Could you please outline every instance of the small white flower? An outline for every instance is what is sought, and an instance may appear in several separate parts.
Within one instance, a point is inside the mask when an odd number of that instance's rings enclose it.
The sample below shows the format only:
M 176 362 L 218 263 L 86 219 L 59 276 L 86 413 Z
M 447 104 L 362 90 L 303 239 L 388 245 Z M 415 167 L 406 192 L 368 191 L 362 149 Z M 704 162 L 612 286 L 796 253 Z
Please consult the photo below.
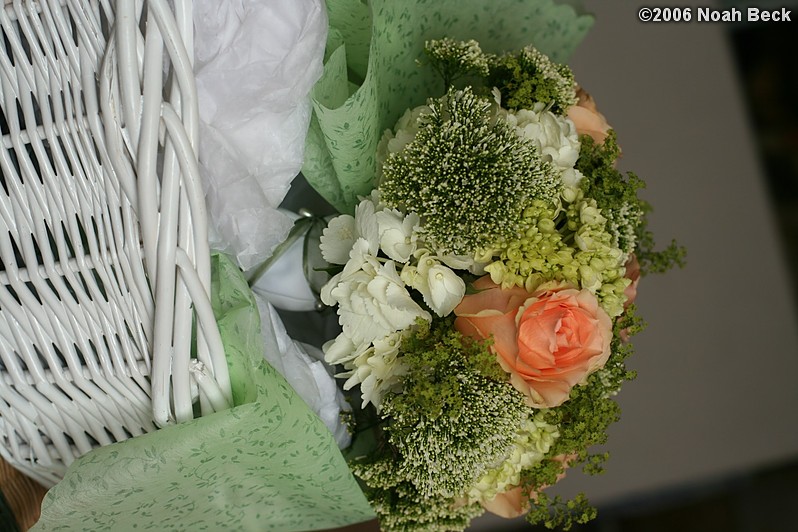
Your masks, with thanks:
M 337 374 L 336 377 L 343 378 L 347 378 L 343 386 L 343 390 L 348 390 L 361 383 L 371 374 L 371 369 L 368 364 L 368 360 L 374 356 L 374 349 L 371 345 L 368 349 L 358 354 L 359 355 L 346 365 L 349 371 Z M 366 402 L 364 399 L 364 407 Z
M 574 235 L 574 242 L 579 250 L 584 251 L 592 251 L 596 249 L 596 243 L 592 236 L 588 226 L 582 226 Z
M 501 92 L 499 88 L 497 87 L 493 87 L 491 91 L 492 94 L 496 103 L 499 108 L 501 105 Z
M 346 364 L 357 358 L 365 352 L 370 347 L 370 343 L 361 343 L 357 345 L 353 342 L 351 338 L 342 333 L 335 338 L 325 343 L 322 347 L 325 357 L 325 361 L 329 364 L 333 365 L 340 364 Z
M 378 196 L 372 196 L 361 201 L 356 208 L 355 215 L 342 214 L 332 219 L 324 230 L 320 240 L 320 248 L 323 258 L 328 262 L 334 264 L 345 264 L 349 261 L 350 252 L 358 239 L 362 239 L 368 244 L 367 249 L 370 254 L 376 255 L 379 248 L 379 229 L 375 213 Z
M 594 269 L 587 265 L 581 265 L 579 268 L 580 281 L 581 287 L 595 293 L 602 285 L 602 278 Z
M 417 318 L 421 318 L 430 322 L 431 316 L 418 305 L 412 298 L 405 287 L 404 283 L 397 272 L 393 261 L 387 261 L 380 269 L 377 274 L 368 284 L 368 293 L 374 300 L 381 315 L 391 328 L 388 332 L 403 330 L 414 324 Z
M 444 264 L 452 269 L 467 270 L 475 263 L 473 256 L 465 255 L 458 255 L 450 253 L 444 254 L 439 253 L 435 256 Z
M 561 174 L 562 183 L 564 187 L 572 187 L 576 188 L 584 177 L 582 173 L 578 170 L 573 168 L 563 170 Z
M 402 213 L 395 209 L 390 210 L 386 209 L 376 213 L 376 218 L 379 224 L 380 246 L 383 251 L 389 258 L 402 263 L 407 263 L 416 249 L 417 235 L 417 229 L 421 221 L 416 213 L 411 213 L 403 217 Z
M 365 198 L 360 202 L 356 208 L 354 221 L 357 235 L 367 241 L 369 245 L 369 252 L 373 255 L 378 254 L 379 244 L 379 229 L 375 212 L 375 206 L 370 198 Z
M 430 255 L 425 255 L 420 258 L 418 266 L 404 266 L 402 273 L 402 280 L 410 286 L 419 291 L 422 295 L 426 304 L 439 316 L 443 317 L 451 313 L 456 305 L 460 303 L 465 293 L 465 283 L 457 274 Z
M 344 213 L 332 219 L 324 230 L 320 239 L 320 248 L 323 258 L 328 262 L 332 264 L 345 264 L 348 260 L 350 251 L 354 243 L 358 236 L 355 227 L 355 221 L 353 217 Z
M 361 270 L 373 275 L 376 270 L 379 266 L 379 262 L 371 251 L 371 246 L 366 239 L 359 237 L 354 243 L 350 251 L 349 259 L 345 265 L 342 273 L 344 277 L 349 277 Z
M 344 273 L 340 272 L 331 278 L 322 288 L 320 293 L 320 297 L 322 301 L 325 305 L 331 306 L 337 304 L 332 294 L 333 289 L 337 287 Z
M 379 411 L 384 394 L 390 392 L 398 392 L 401 387 L 401 377 L 407 373 L 408 369 L 399 356 L 399 349 L 401 345 L 402 332 L 395 332 L 381 339 L 375 340 L 374 345 L 346 365 L 351 370 L 338 376 L 348 378 L 343 387 L 347 390 L 360 383 L 361 393 L 364 407 L 369 402 L 375 405 Z
M 580 219 L 583 224 L 590 225 L 601 225 L 605 224 L 607 220 L 601 213 L 599 208 L 595 205 L 595 201 L 585 201 L 580 207 Z

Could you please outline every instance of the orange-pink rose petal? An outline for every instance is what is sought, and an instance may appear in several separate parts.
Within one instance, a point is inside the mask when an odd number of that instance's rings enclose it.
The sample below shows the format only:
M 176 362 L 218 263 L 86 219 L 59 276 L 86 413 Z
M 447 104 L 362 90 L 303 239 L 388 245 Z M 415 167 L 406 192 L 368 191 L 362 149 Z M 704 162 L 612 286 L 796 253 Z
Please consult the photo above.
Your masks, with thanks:
M 490 281 L 488 275 L 474 283 L 480 292 L 465 297 L 455 310 L 455 328 L 465 335 L 479 339 L 493 338 L 492 350 L 496 353 L 498 362 L 510 375 L 510 383 L 527 396 L 527 403 L 531 406 L 541 408 L 555 407 L 567 400 L 573 387 L 584 382 L 590 374 L 603 367 L 609 357 L 612 334 L 612 321 L 591 292 L 562 285 L 549 285 L 531 293 L 519 287 L 504 289 Z

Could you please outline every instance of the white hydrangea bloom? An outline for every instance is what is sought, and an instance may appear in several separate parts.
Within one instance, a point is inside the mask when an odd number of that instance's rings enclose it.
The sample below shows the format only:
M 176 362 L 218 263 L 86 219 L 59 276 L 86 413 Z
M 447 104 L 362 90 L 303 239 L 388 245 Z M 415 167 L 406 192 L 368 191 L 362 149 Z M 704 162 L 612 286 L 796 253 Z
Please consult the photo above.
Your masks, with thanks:
M 367 241 L 369 245 L 369 252 L 373 255 L 377 255 L 379 248 L 379 229 L 377 219 L 375 213 L 376 210 L 375 205 L 370 198 L 364 198 L 358 205 L 355 210 L 355 216 L 354 218 L 356 231 L 359 236 Z
M 449 267 L 453 269 L 470 270 L 476 266 L 476 262 L 474 256 L 450 254 L 442 254 L 438 253 L 437 257 L 442 262 Z
M 601 213 L 601 211 L 598 207 L 595 200 L 591 199 L 581 203 L 579 213 L 581 222 L 586 225 L 601 225 L 605 224 L 607 220 Z
M 368 198 L 374 205 L 377 211 L 385 209 L 386 207 L 381 201 L 381 194 L 379 188 L 374 188 Z
M 602 286 L 602 279 L 601 275 L 588 265 L 580 265 L 579 267 L 580 283 L 581 287 L 595 294 Z
M 327 363 L 332 365 L 341 364 L 347 365 L 351 361 L 356 359 L 372 346 L 370 342 L 362 342 L 356 345 L 349 336 L 341 333 L 336 338 L 325 343 L 322 347 L 324 354 L 324 358 Z
M 576 169 L 567 169 L 562 171 L 560 175 L 562 183 L 562 188 L 560 192 L 560 197 L 567 203 L 574 203 L 578 198 L 582 197 L 582 193 L 580 189 L 580 183 L 584 177 L 580 171 Z
M 582 173 L 578 170 L 574 168 L 569 168 L 563 170 L 561 174 L 562 183 L 564 187 L 571 187 L 575 189 L 579 186 L 579 184 L 584 177 Z
M 544 160 L 549 161 L 561 170 L 573 169 L 579 155 L 580 144 L 576 128 L 571 120 L 548 111 L 543 103 L 536 103 L 533 109 L 520 109 L 516 111 L 507 111 L 500 113 L 508 123 L 514 127 L 518 135 L 532 141 L 538 148 Z

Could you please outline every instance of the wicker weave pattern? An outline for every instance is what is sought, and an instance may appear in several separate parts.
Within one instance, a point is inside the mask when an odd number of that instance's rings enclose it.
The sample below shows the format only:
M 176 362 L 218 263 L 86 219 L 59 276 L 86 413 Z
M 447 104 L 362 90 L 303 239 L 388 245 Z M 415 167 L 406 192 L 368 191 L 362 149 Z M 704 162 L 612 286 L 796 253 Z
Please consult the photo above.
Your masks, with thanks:
M 165 0 L 108 2 L 92 0 L 7 1 L 0 18 L 4 41 L 0 56 L 0 95 L 2 132 L 0 210 L 0 432 L 2 457 L 45 485 L 54 484 L 71 461 L 96 446 L 124 440 L 172 422 L 193 419 L 197 396 L 201 414 L 229 407 L 230 384 L 220 338 L 207 297 L 210 273 L 203 194 L 198 179 L 196 156 L 198 114 L 189 53 L 192 48 L 190 2 L 176 1 L 173 13 Z M 196 336 L 196 359 L 192 357 L 192 329 Z

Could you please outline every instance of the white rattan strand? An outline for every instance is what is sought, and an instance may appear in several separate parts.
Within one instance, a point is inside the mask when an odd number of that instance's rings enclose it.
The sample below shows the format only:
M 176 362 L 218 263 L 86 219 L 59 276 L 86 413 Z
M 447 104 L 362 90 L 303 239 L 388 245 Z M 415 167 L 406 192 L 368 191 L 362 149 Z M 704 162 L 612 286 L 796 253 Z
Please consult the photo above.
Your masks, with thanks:
M 48 486 L 58 481 L 69 463 L 92 448 L 148 432 L 172 422 L 192 419 L 197 409 L 204 414 L 230 407 L 231 394 L 226 362 L 209 299 L 210 267 L 205 208 L 197 164 L 198 111 L 191 61 L 192 35 L 190 1 L 143 0 L 55 0 L 51 1 L 5 0 L 0 16 L 4 41 L 0 53 L 0 106 L 2 113 L 0 220 L 0 454 L 13 465 Z M 192 338 L 196 338 L 196 355 L 192 355 Z

